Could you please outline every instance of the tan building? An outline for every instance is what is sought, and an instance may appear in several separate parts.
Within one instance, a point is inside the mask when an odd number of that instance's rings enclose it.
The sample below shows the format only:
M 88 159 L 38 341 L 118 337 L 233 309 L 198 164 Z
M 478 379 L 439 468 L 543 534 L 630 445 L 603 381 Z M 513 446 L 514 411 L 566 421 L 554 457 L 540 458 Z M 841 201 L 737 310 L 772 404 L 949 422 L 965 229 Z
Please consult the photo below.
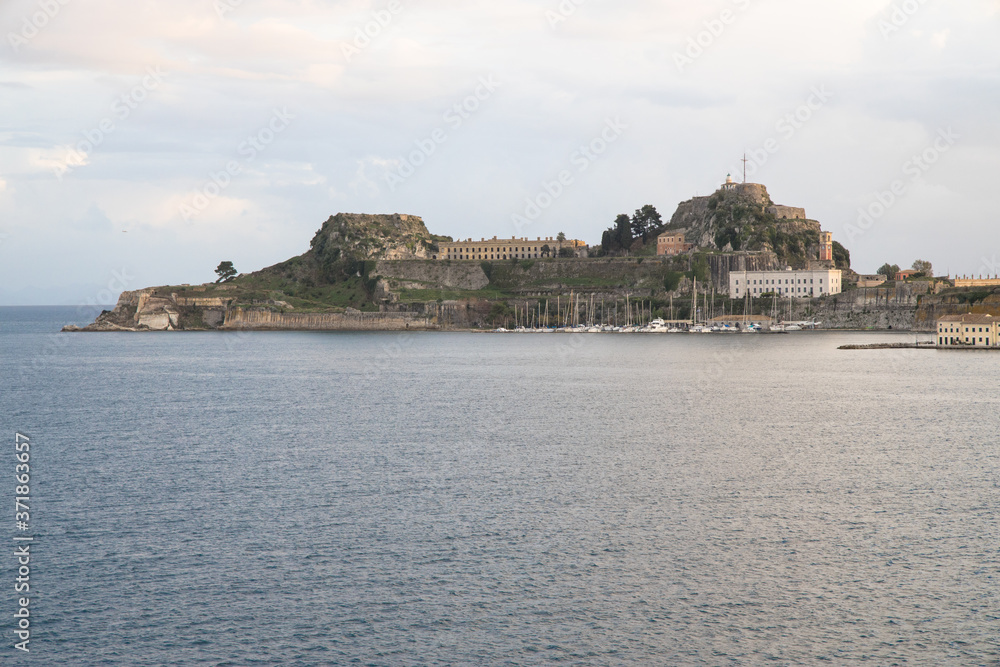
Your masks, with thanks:
M 985 277 L 975 278 L 962 276 L 961 278 L 956 277 L 954 280 L 954 287 L 987 287 L 1000 286 L 1000 277 L 994 276 L 993 278 Z
M 994 348 L 1000 346 L 1000 317 L 995 317 L 989 314 L 965 314 L 944 316 L 937 320 L 937 343 L 939 347 L 961 347 Z
M 494 237 L 490 239 L 481 239 L 477 241 L 470 239 L 453 242 L 438 242 L 439 252 L 433 258 L 441 260 L 480 261 L 486 260 L 529 259 L 548 257 L 558 257 L 563 249 L 570 249 L 576 257 L 587 257 L 588 245 L 581 240 L 571 240 L 559 241 L 551 237 L 532 240 L 525 238 L 500 239 Z
M 694 244 L 689 244 L 685 242 L 685 237 L 684 233 L 672 232 L 667 232 L 657 237 L 657 256 L 675 256 L 689 251 L 694 248 Z

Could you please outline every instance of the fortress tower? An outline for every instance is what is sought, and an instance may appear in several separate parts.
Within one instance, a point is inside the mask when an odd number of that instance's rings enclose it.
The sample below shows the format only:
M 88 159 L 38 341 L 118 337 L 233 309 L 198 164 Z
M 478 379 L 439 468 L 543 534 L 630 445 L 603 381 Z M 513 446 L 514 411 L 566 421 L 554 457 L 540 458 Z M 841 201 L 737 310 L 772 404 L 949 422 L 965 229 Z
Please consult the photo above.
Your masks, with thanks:
M 820 261 L 833 261 L 833 236 L 831 232 L 820 231 L 819 258 Z

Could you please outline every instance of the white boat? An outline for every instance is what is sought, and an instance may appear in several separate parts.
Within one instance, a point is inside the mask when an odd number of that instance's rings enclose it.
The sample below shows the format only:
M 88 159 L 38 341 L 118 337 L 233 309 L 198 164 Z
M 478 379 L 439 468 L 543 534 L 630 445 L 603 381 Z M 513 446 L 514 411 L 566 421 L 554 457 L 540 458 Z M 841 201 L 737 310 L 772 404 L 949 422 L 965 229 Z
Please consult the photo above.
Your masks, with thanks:
M 648 332 L 655 333 L 666 333 L 668 330 L 666 323 L 662 318 L 656 318 L 651 321 L 646 329 Z

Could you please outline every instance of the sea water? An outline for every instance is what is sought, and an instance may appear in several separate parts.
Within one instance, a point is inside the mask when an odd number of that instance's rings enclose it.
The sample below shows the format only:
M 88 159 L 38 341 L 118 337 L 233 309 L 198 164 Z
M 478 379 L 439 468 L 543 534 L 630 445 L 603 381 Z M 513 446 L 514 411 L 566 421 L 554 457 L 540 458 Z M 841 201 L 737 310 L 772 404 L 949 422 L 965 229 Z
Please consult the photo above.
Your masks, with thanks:
M 59 334 L 76 309 L 2 308 L 0 312 L 0 457 L 7 556 L 0 558 L 0 663 L 15 665 L 815 665 L 996 665 L 1000 659 L 1000 512 L 1000 353 L 920 350 L 840 351 L 842 343 L 915 341 L 913 334 L 803 332 L 786 335 L 167 333 Z M 31 653 L 15 650 L 14 447 L 16 431 L 31 438 Z

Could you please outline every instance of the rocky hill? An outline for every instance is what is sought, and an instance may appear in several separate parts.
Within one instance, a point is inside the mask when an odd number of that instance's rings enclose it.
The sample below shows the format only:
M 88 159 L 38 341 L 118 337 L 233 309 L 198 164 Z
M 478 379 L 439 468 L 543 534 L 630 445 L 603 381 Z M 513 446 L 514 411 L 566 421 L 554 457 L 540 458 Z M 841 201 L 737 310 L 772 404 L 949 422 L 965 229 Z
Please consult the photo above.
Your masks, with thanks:
M 703 248 L 711 248 L 720 251 L 760 251 L 773 253 L 781 265 L 803 268 L 817 255 L 820 227 L 819 221 L 804 219 L 780 219 L 770 210 L 775 206 L 765 186 L 758 184 L 738 184 L 729 189 L 722 189 L 707 197 L 697 197 L 679 204 L 667 227 L 668 230 L 685 230 L 687 241 Z M 837 268 L 850 268 L 850 257 L 848 251 L 835 241 L 834 252 Z
M 437 251 L 437 242 L 451 238 L 431 235 L 420 217 L 400 214 L 379 215 L 338 213 L 326 220 L 314 236 L 307 252 L 280 263 L 220 284 L 164 286 L 123 293 L 115 309 L 101 314 L 88 330 L 215 328 L 221 325 L 226 314 L 233 308 L 254 308 L 285 312 L 338 313 L 379 310 L 377 262 L 430 259 Z

